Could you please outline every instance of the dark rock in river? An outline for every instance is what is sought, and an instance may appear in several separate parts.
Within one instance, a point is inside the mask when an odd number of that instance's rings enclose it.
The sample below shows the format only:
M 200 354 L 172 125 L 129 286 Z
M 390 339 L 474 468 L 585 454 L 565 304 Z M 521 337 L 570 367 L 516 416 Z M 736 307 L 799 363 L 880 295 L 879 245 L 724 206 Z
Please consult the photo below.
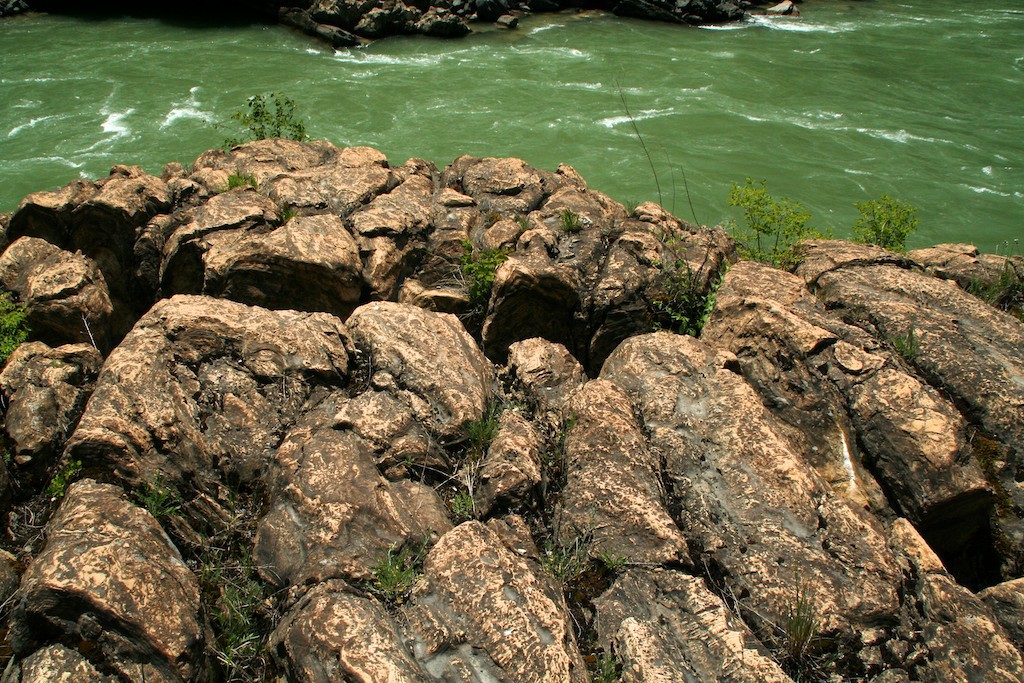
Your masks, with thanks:
M 18 556 L 0 554 L 0 600 L 14 592 L 6 625 L 14 655 L 2 681 L 189 681 L 227 680 L 583 683 L 613 669 L 625 682 L 814 680 L 1022 682 L 1022 657 L 1024 329 L 1019 319 L 976 296 L 1018 265 L 953 244 L 903 255 L 838 241 L 808 241 L 793 274 L 739 259 L 726 232 L 687 224 L 650 202 L 628 211 L 566 166 L 547 172 L 515 159 L 460 157 L 442 170 L 421 159 L 394 166 L 377 150 L 269 139 L 205 153 L 189 168 L 172 164 L 161 179 L 121 166 L 107 179 L 31 195 L 6 218 L 0 281 L 28 311 L 32 332 L 1 372 L 3 445 L 11 456 L 0 470 L 4 530 Z M 682 287 L 701 300 L 719 286 L 713 312 L 699 339 L 672 333 L 688 322 L 677 307 Z M 307 6 L 319 22 L 348 11 L 337 2 Z M 412 16 L 444 15 L 421 4 L 389 7 Z M 231 174 L 251 176 L 251 186 L 227 190 Z

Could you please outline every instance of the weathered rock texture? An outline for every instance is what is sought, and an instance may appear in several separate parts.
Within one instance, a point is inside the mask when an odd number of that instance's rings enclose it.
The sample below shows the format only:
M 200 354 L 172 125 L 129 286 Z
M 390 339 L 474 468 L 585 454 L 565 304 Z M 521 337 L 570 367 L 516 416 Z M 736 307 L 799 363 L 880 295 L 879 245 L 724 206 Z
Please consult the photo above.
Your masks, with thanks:
M 727 234 L 686 224 L 650 202 L 629 212 L 566 166 L 546 172 L 514 159 L 460 157 L 443 170 L 415 158 L 395 167 L 377 150 L 272 139 L 203 154 L 190 169 L 171 164 L 160 179 L 120 166 L 107 179 L 29 196 L 6 222 L 0 281 L 28 311 L 33 333 L 0 373 L 7 461 L 0 469 L 0 502 L 12 554 L 0 554 L 0 586 L 12 655 L 2 681 L 212 681 L 587 683 L 599 673 L 629 682 L 842 680 L 893 681 L 1023 681 L 1021 584 L 1024 333 L 1019 320 L 966 291 L 998 265 L 965 247 L 947 246 L 908 257 L 844 242 L 810 242 L 793 274 L 738 260 Z M 698 339 L 666 331 L 682 322 L 673 307 L 682 283 L 704 296 L 722 279 L 713 315 Z M 387 23 L 434 12 L 428 5 L 363 5 L 344 21 Z M 340 3 L 316 3 L 313 13 L 348 12 Z M 231 175 L 250 176 L 251 186 L 226 190 Z M 476 12 L 506 11 L 496 3 L 476 3 Z

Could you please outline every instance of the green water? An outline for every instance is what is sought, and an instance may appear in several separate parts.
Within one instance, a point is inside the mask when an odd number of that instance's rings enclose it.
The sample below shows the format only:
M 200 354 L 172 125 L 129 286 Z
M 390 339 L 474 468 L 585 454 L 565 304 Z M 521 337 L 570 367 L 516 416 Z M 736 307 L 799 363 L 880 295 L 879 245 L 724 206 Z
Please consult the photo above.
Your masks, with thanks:
M 575 167 L 593 186 L 621 200 L 657 199 L 656 179 L 624 113 L 619 87 L 652 154 L 665 206 L 708 225 L 737 215 L 725 203 L 730 184 L 747 176 L 766 179 L 773 193 L 799 199 L 814 212 L 817 225 L 844 236 L 855 219 L 854 203 L 886 192 L 919 205 L 922 223 L 910 246 L 957 240 L 993 250 L 1024 236 L 1024 9 L 1019 0 L 992 0 L 965 8 L 962 0 L 853 1 L 810 0 L 801 20 L 764 20 L 722 29 L 694 29 L 597 15 L 543 15 L 527 19 L 516 32 L 489 31 L 456 41 L 396 37 L 338 53 L 284 28 L 263 26 L 199 27 L 128 18 L 97 21 L 45 16 L 18 17 L 0 24 L 0 211 L 10 211 L 30 191 L 55 187 L 80 176 L 101 177 L 116 163 L 135 163 L 154 173 L 171 160 L 186 162 L 238 131 L 217 127 L 252 94 L 280 90 L 298 102 L 312 135 L 342 145 L 365 144 L 380 148 L 397 164 L 414 155 L 445 165 L 458 155 L 517 156 L 549 170 L 564 162 Z M 693 206 L 692 214 L 682 185 L 684 172 Z

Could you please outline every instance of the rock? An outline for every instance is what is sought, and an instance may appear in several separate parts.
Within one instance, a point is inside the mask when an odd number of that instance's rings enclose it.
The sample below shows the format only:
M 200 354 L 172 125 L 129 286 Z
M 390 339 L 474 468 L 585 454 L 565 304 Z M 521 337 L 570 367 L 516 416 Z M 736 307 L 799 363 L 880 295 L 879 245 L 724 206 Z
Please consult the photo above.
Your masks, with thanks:
M 560 265 L 527 260 L 512 256 L 496 270 L 487 317 L 482 332 L 485 353 L 496 362 L 503 362 L 507 358 L 508 348 L 512 343 L 533 337 L 542 337 L 556 343 L 565 344 L 571 343 L 571 332 L 573 324 L 573 314 L 580 306 L 580 284 L 573 269 Z
M 988 537 L 988 518 L 994 497 L 979 467 L 972 460 L 963 418 L 941 394 L 912 376 L 871 337 L 831 316 L 795 276 L 757 263 L 742 262 L 731 268 L 718 292 L 715 309 L 702 335 L 716 346 L 736 354 L 743 376 L 756 388 L 766 406 L 789 428 L 787 435 L 831 484 L 853 501 L 885 512 L 870 475 L 860 463 L 861 455 L 884 486 L 893 505 L 913 520 L 944 556 L 959 564 L 975 562 L 981 537 Z
M 26 321 L 34 337 L 55 345 L 78 342 L 93 343 L 106 352 L 116 338 L 112 330 L 113 308 L 105 279 L 94 261 L 79 252 L 73 254 L 62 250 L 39 238 L 24 237 L 11 244 L 0 259 L 0 283 L 6 289 L 16 293 L 26 310 Z
M 586 382 L 587 378 L 583 368 L 564 346 L 539 338 L 532 338 L 510 344 L 509 349 L 508 366 L 526 395 L 539 409 L 559 413 L 568 397 Z
M 507 0 L 469 0 L 468 4 L 471 10 L 475 12 L 477 20 L 482 21 L 495 21 L 501 16 L 505 15 L 510 8 Z
M 306 11 L 294 8 L 286 10 L 282 8 L 279 17 L 280 22 L 300 30 L 308 35 L 322 39 L 336 49 L 347 47 L 354 47 L 361 44 L 360 38 L 337 26 L 319 23 Z
M 783 0 L 783 1 L 765 10 L 767 14 L 779 16 L 800 16 L 800 13 L 792 0 Z
M 264 225 L 256 225 L 253 230 L 223 230 L 201 237 L 196 248 L 203 249 L 203 283 L 199 292 L 267 308 L 326 312 L 344 319 L 358 304 L 361 292 L 362 268 L 357 244 L 340 219 L 332 215 L 298 216 L 268 232 Z M 172 272 L 167 275 L 171 281 L 184 279 L 182 272 Z M 181 267 L 182 259 L 177 259 L 176 266 Z
M 314 385 L 344 385 L 349 370 L 341 321 L 324 313 L 275 312 L 208 297 L 178 296 L 157 303 L 106 361 L 86 410 L 67 448 L 87 468 L 94 464 L 112 469 L 119 477 L 134 484 L 161 476 L 171 485 L 184 484 L 214 495 L 222 478 L 238 485 L 253 482 L 264 471 L 287 426 L 294 418 Z
M 197 680 L 208 675 L 205 653 L 205 627 L 201 616 L 197 581 L 159 525 L 147 512 L 127 502 L 119 488 L 85 479 L 72 485 L 55 516 L 49 521 L 46 546 L 25 573 L 11 621 L 11 645 L 20 659 L 56 638 L 88 645 L 93 662 L 100 662 L 126 681 L 170 681 Z M 48 660 L 52 663 L 62 660 L 52 652 Z M 73 665 L 90 674 L 87 666 Z
M 1020 651 L 1024 652 L 1024 578 L 1013 579 L 988 588 L 978 593 L 978 597 L 990 608 L 1009 637 Z
M 393 547 L 424 542 L 450 528 L 444 505 L 429 487 L 409 480 L 391 484 L 377 471 L 372 451 L 362 439 L 352 431 L 331 429 L 330 420 L 333 405 L 329 402 L 320 410 L 310 413 L 290 431 L 274 455 L 274 463 L 267 477 L 272 492 L 269 511 L 259 523 L 253 555 L 264 577 L 280 586 L 311 584 L 336 578 L 372 580 L 372 567 Z
M 735 3 L 712 0 L 678 0 L 671 2 L 667 0 L 622 0 L 613 6 L 613 11 L 616 15 L 678 23 L 698 24 L 723 22 L 739 20 L 745 15 Z
M 996 254 L 980 254 L 975 246 L 964 244 L 941 244 L 933 247 L 909 252 L 908 256 L 924 267 L 927 272 L 943 279 L 954 280 L 965 290 L 1006 311 L 1015 311 L 1019 319 L 1024 312 L 1024 301 L 1019 293 L 1015 295 L 1013 284 L 1024 281 L 1024 257 L 1017 255 L 1008 257 Z
M 878 525 L 861 512 L 850 508 L 781 436 L 774 418 L 765 410 L 753 389 L 727 368 L 735 360 L 714 352 L 692 337 L 657 333 L 629 338 L 607 360 L 600 376 L 624 388 L 636 405 L 655 457 L 663 460 L 663 481 L 674 504 L 670 509 L 697 566 L 707 566 L 729 592 L 741 599 L 758 618 L 753 627 L 760 636 L 784 628 L 801 590 L 807 591 L 824 618 L 822 628 L 830 633 L 894 618 L 897 608 L 898 569 Z
M 916 597 L 909 607 L 920 612 L 912 617 L 918 622 L 920 645 L 929 653 L 914 668 L 914 680 L 939 680 L 969 683 L 994 682 L 1018 683 L 1024 670 L 1024 661 L 991 611 L 978 597 L 952 579 L 911 526 L 903 520 L 896 520 L 891 529 L 892 545 L 910 564 L 917 583 L 912 588 Z
M 6 604 L 18 588 L 20 579 L 18 569 L 17 557 L 6 551 L 0 550 L 0 604 Z
M 435 680 L 413 659 L 391 618 L 379 603 L 359 596 L 341 582 L 330 582 L 313 587 L 285 616 L 271 637 L 271 649 L 289 680 L 304 683 L 329 683 L 340 680 L 368 683 L 387 681 L 391 683 L 424 683 Z
M 50 645 L 33 653 L 20 662 L 13 663 L 2 679 L 3 683 L 114 683 L 113 679 L 101 673 L 82 655 L 61 645 Z
M 961 290 L 955 283 L 931 277 L 919 271 L 913 262 L 875 247 L 831 241 L 810 241 L 804 245 L 805 260 L 795 271 L 827 306 L 845 320 L 888 342 L 893 348 L 902 347 L 904 360 L 939 390 L 950 396 L 976 431 L 973 445 L 990 474 L 1018 509 L 1024 508 L 1024 489 L 1019 481 L 1024 475 L 1024 422 L 1019 418 L 1024 407 L 1024 386 L 1015 379 L 1024 373 L 1024 325 L 1014 317 L 993 308 Z M 1006 538 L 1002 574 L 1009 577 L 1024 566 L 1024 558 L 1018 549 L 1024 546 L 1024 525 L 1016 515 L 999 514 L 997 532 Z
M 565 460 L 566 480 L 555 515 L 555 536 L 561 546 L 567 547 L 580 538 L 589 539 L 589 554 L 596 559 L 601 555 L 649 565 L 690 564 L 685 541 L 668 513 L 666 493 L 660 482 L 661 467 L 658 454 L 647 447 L 645 438 L 633 411 L 631 399 L 620 387 L 603 380 L 596 380 L 588 383 L 569 400 L 563 409 L 570 426 L 565 441 Z
M 481 158 L 462 156 L 457 159 L 442 173 L 441 184 L 473 198 L 482 211 L 494 211 L 498 213 L 525 213 L 533 210 L 565 182 L 554 174 L 529 167 L 526 163 L 518 159 Z
M 84 180 L 77 180 L 58 190 L 33 193 L 24 198 L 11 218 L 7 231 L 7 238 L 12 242 L 23 236 L 37 237 L 61 247 L 67 244 L 72 227 L 73 214 L 76 208 L 92 198 L 97 192 L 97 184 Z
M 22 467 L 30 463 L 47 467 L 61 452 L 65 442 L 77 425 L 102 363 L 102 358 L 95 348 L 83 344 L 62 346 L 54 349 L 40 342 L 31 342 L 22 345 L 12 354 L 0 375 L 0 387 L 7 405 L 3 423 L 12 442 L 13 462 Z
M 518 17 L 508 14 L 503 14 L 495 20 L 496 25 L 502 28 L 511 30 L 517 28 L 519 21 Z
M 531 422 L 514 411 L 506 410 L 500 415 L 498 433 L 487 449 L 487 454 L 479 469 L 479 487 L 475 503 L 478 512 L 481 516 L 488 517 L 496 513 L 499 508 L 512 509 L 535 506 L 535 492 L 542 479 L 541 453 L 545 443 Z
M 631 568 L 616 581 L 612 588 L 595 601 L 597 609 L 596 627 L 598 638 L 606 653 L 614 652 L 623 663 L 622 680 L 650 683 L 665 681 L 721 681 L 757 683 L 790 683 L 790 679 L 777 664 L 765 655 L 752 634 L 730 611 L 724 602 L 708 590 L 702 579 L 673 571 Z
M 472 680 L 473 672 L 486 672 L 488 680 L 528 683 L 583 683 L 590 678 L 576 644 L 571 623 L 562 595 L 545 578 L 539 577 L 530 563 L 505 547 L 494 533 L 479 522 L 471 521 L 457 527 L 443 536 L 426 557 L 422 580 L 414 591 L 410 603 L 402 609 L 402 617 L 415 641 L 417 658 L 431 675 L 442 680 Z
M 389 390 L 442 444 L 462 440 L 465 426 L 482 415 L 492 396 L 493 369 L 456 318 L 447 314 L 436 314 L 411 306 L 387 302 L 362 305 L 348 320 L 348 331 L 356 347 L 370 365 L 370 384 L 380 390 Z
M 432 7 L 424 13 L 415 26 L 416 32 L 429 36 L 447 38 L 456 38 L 464 36 L 470 33 L 471 29 L 463 19 L 448 9 Z

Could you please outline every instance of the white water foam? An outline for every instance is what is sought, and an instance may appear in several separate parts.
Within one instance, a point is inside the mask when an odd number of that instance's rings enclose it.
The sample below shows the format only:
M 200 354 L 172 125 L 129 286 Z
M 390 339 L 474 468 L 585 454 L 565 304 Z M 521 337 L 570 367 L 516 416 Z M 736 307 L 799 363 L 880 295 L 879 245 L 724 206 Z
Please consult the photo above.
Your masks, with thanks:
M 212 118 L 212 113 L 203 111 L 200 106 L 197 96 L 199 90 L 199 86 L 195 86 L 190 89 L 188 98 L 183 102 L 174 102 L 171 109 L 165 117 L 160 126 L 161 131 L 179 120 L 191 119 L 209 122 Z
M 895 131 L 857 127 L 855 131 L 878 139 L 882 139 L 903 144 L 911 142 L 923 142 L 949 144 L 954 144 L 952 141 L 940 138 L 916 135 L 903 129 Z M 840 128 L 837 130 L 851 130 L 848 128 Z
M 540 26 L 529 30 L 526 35 L 532 35 L 546 31 L 551 29 L 560 28 L 564 28 L 564 24 L 548 24 L 550 25 Z
M 990 164 L 990 166 L 986 166 L 981 169 L 984 174 L 990 176 L 994 175 L 993 174 L 993 168 Z
M 598 91 L 604 88 L 603 84 L 599 83 L 577 82 L 559 82 L 554 85 L 559 88 L 579 90 Z
M 750 17 L 750 21 L 757 26 L 774 30 L 797 32 L 824 33 L 834 34 L 856 30 L 857 25 L 853 23 L 826 24 L 814 23 L 798 18 L 775 18 L 764 15 Z
M 346 63 L 374 65 L 419 66 L 429 66 L 439 64 L 443 56 L 441 55 L 401 56 L 367 53 L 358 48 L 351 48 L 335 51 L 332 58 L 336 61 Z
M 49 115 L 41 117 L 34 118 L 23 124 L 16 126 L 10 130 L 7 136 L 9 138 L 13 137 L 23 131 L 23 130 L 35 127 L 37 124 L 47 120 L 58 118 L 57 115 Z
M 964 187 L 978 194 L 989 194 L 1002 197 L 1012 197 L 1016 195 L 1010 193 L 999 191 L 992 188 L 981 186 L 974 186 L 965 184 L 961 184 L 961 187 Z
M 106 119 L 101 125 L 103 132 L 114 134 L 111 140 L 128 136 L 131 132 L 131 128 L 124 123 L 125 119 L 135 111 L 134 107 L 122 112 L 109 112 Z
M 644 110 L 632 116 L 632 121 L 637 121 L 655 118 L 672 114 L 675 110 L 672 108 L 659 110 Z M 620 115 L 597 120 L 598 124 L 607 128 L 614 128 L 615 126 L 630 122 L 631 118 L 628 116 Z

